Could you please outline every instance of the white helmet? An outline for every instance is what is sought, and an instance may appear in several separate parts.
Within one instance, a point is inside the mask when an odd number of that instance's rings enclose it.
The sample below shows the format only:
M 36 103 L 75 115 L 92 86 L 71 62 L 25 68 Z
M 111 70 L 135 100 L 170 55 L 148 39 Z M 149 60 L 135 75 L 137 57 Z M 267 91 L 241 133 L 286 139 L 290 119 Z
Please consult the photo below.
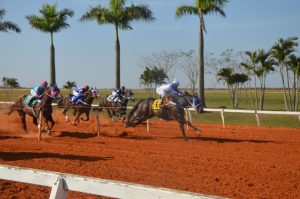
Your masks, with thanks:
M 178 87 L 179 86 L 179 82 L 175 79 L 172 83 L 172 85 Z

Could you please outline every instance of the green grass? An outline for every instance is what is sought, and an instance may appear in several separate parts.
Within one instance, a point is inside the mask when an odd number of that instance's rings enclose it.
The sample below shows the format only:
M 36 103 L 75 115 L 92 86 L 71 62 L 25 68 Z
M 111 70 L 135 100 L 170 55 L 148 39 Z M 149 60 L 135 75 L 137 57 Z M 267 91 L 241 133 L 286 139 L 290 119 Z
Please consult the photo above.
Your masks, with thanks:
M 300 128 L 300 122 L 297 116 L 275 115 L 259 115 L 261 126 L 287 127 Z M 228 109 L 232 109 L 232 107 L 229 96 L 228 91 L 220 89 L 221 90 L 207 90 L 205 94 L 207 107 L 212 108 L 219 108 L 220 106 L 224 106 Z M 266 93 L 264 110 L 274 110 L 285 111 L 284 106 L 283 95 L 280 90 L 268 90 Z M 256 118 L 254 114 L 237 113 L 225 113 L 225 124 L 244 125 L 257 125 Z M 0 101 L 14 101 L 21 95 L 29 94 L 30 89 L 0 89 Z M 197 114 L 193 112 L 193 121 L 204 123 L 218 124 L 222 123 L 220 113 L 216 112 L 201 114 Z M 239 109 L 249 109 L 253 110 L 253 108 L 250 97 L 250 92 L 247 93 L 244 91 L 239 94 Z M 135 95 L 136 100 L 134 102 L 130 101 L 128 106 L 132 106 L 138 102 L 141 99 L 148 97 L 158 97 L 153 93 L 149 94 L 142 89 L 134 89 L 133 91 Z M 111 94 L 111 90 L 107 89 L 100 89 L 100 95 L 104 97 Z M 70 91 L 62 88 L 62 95 L 64 96 L 70 93 Z M 100 102 L 96 99 L 93 104 L 97 104 Z

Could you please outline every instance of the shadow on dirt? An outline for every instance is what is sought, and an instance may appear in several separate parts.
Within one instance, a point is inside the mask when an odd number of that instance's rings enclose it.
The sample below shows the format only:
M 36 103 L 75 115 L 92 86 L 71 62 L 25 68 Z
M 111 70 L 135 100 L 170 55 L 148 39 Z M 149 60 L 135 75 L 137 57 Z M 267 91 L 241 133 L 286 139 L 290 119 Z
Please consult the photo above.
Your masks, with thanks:
M 258 144 L 261 143 L 273 143 L 274 141 L 257 140 L 250 140 L 244 139 L 246 140 L 238 139 L 221 138 L 213 137 L 208 137 L 200 136 L 198 137 L 187 137 L 187 140 L 191 140 L 208 141 L 222 143 L 239 143 L 243 142 L 258 143 Z M 172 139 L 182 139 L 182 137 L 175 137 Z
M 104 133 L 100 133 L 101 138 L 102 137 L 117 138 L 125 139 L 138 140 L 153 140 L 153 137 L 147 136 L 131 135 L 128 133 L 124 131 L 125 132 L 122 132 L 118 134 L 113 135 L 113 134 Z
M 14 136 L 0 136 L 0 140 L 9 139 L 18 139 L 22 137 Z
M 73 132 L 68 132 L 65 131 L 61 132 L 61 133 L 59 137 L 72 137 L 76 138 L 85 139 L 90 138 L 97 137 L 97 134 L 95 133 L 89 133 Z
M 0 152 L 0 159 L 6 161 L 26 160 L 33 159 L 52 158 L 69 160 L 73 160 L 90 161 L 108 160 L 112 160 L 114 158 L 112 157 L 96 157 L 88 156 L 72 155 L 66 154 L 50 153 L 46 153 L 26 152 Z

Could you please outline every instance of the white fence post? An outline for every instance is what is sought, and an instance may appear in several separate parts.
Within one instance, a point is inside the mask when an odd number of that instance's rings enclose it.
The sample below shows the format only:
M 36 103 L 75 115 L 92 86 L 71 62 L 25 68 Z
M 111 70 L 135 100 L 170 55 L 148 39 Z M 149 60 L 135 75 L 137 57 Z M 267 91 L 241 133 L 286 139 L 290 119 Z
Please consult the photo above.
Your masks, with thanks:
M 224 108 L 222 108 L 220 112 L 221 118 L 222 118 L 223 128 L 225 129 L 226 128 L 225 123 L 224 112 Z
M 97 131 L 97 135 L 100 136 L 100 130 L 99 117 L 99 113 L 98 109 L 94 110 L 96 111 L 96 123 Z
M 67 197 L 67 192 L 64 188 L 64 182 L 63 178 L 60 177 L 59 176 L 57 180 L 52 187 L 49 199 L 66 199 Z
M 257 111 L 258 110 L 255 110 L 255 114 L 258 126 L 260 126 L 260 122 L 259 117 Z

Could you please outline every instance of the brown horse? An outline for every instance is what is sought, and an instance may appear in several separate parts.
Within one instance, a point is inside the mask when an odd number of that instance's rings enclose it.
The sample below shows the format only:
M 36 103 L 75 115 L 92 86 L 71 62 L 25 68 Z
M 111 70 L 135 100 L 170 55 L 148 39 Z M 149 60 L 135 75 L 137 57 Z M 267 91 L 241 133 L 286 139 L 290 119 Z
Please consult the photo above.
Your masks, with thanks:
M 187 140 L 185 134 L 184 128 L 184 124 L 186 124 L 193 128 L 196 132 L 200 133 L 200 129 L 192 125 L 191 122 L 187 121 L 184 116 L 185 112 L 184 113 L 184 108 L 193 107 L 198 113 L 204 110 L 201 106 L 198 96 L 194 96 L 186 94 L 180 98 L 175 101 L 178 103 L 170 103 L 166 108 L 160 108 L 160 103 L 159 99 L 151 98 L 146 98 L 139 101 L 133 108 L 129 114 L 127 120 L 126 127 L 130 127 L 130 126 L 134 127 L 139 124 L 155 116 L 163 119 L 168 121 L 170 120 L 174 120 L 178 121 L 182 135 L 185 141 Z
M 111 101 L 106 98 L 101 99 L 98 108 L 101 112 L 103 108 L 106 110 L 109 116 L 113 121 L 115 120 L 114 117 L 116 117 L 120 120 L 124 121 L 126 118 L 126 113 L 128 101 L 130 100 L 134 101 L 134 94 L 131 89 L 126 89 L 124 95 L 121 95 L 118 101 L 114 102 Z
M 67 111 L 70 109 L 74 109 L 73 116 L 74 114 L 75 118 L 73 122 L 72 121 L 72 125 L 76 125 L 78 124 L 80 120 L 79 119 L 81 115 L 81 114 L 85 113 L 86 117 L 86 119 L 82 119 L 82 120 L 87 121 L 89 120 L 89 113 L 91 109 L 92 101 L 93 103 L 94 98 L 99 98 L 100 96 L 96 88 L 91 88 L 86 94 L 86 95 L 84 99 L 81 103 L 77 104 L 73 104 L 71 101 L 72 94 L 67 96 L 63 99 L 63 106 L 62 106 L 64 109 L 62 113 L 65 115 L 65 122 L 67 122 L 69 120 L 67 115 Z
M 42 94 L 43 96 L 41 101 L 39 101 L 31 107 L 26 103 L 25 104 L 25 99 L 27 95 L 20 96 L 16 102 L 10 107 L 10 111 L 6 114 L 9 115 L 14 111 L 17 111 L 21 118 L 22 123 L 22 127 L 27 133 L 26 118 L 25 120 L 26 114 L 32 117 L 33 121 L 33 125 L 34 123 L 37 127 L 39 125 L 38 124 L 37 120 L 39 116 L 41 111 L 42 111 L 43 118 L 47 125 L 47 130 L 49 135 L 51 134 L 51 130 L 53 127 L 55 123 L 52 117 L 52 100 L 56 100 L 58 102 L 56 103 L 61 103 L 62 97 L 60 93 L 61 92 L 52 92 L 52 87 L 50 87 Z M 52 123 L 51 124 L 50 127 L 48 122 Z

